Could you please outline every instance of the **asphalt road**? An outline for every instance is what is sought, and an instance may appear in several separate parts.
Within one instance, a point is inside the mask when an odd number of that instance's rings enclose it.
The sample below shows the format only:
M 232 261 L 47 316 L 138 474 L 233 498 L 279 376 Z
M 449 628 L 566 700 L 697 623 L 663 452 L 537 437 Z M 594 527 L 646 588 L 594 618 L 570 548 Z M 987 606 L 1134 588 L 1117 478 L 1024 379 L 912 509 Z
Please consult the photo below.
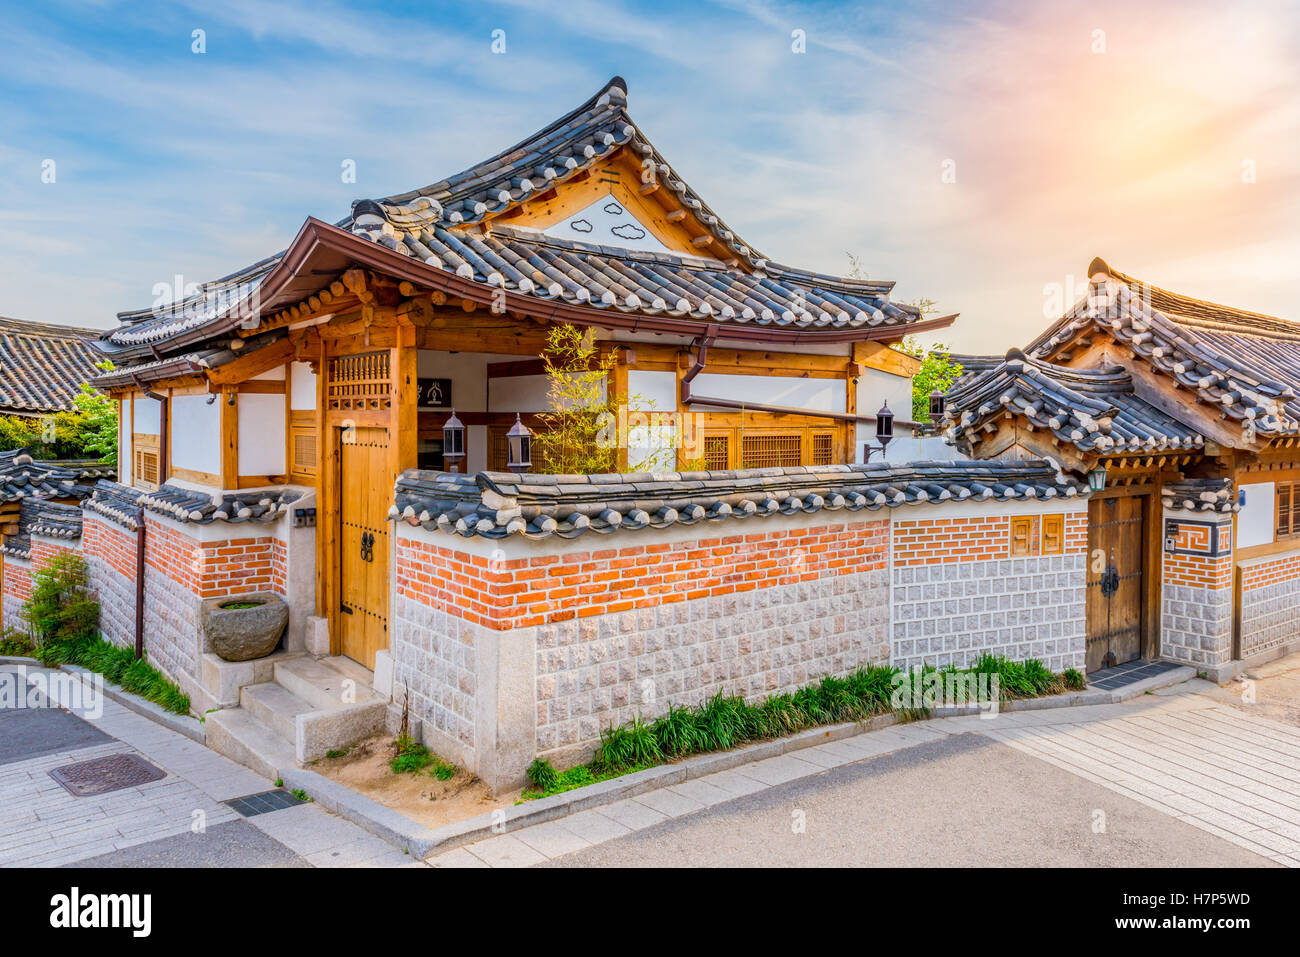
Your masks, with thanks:
M 580 867 L 621 866 L 763 866 L 940 867 L 993 866 L 1106 867 L 1273 866 L 1260 856 L 1070 773 L 977 734 L 962 734 L 847 765 L 740 798 L 554 859 L 543 866 Z M 1104 816 L 1104 832 L 1093 831 L 1099 812 Z

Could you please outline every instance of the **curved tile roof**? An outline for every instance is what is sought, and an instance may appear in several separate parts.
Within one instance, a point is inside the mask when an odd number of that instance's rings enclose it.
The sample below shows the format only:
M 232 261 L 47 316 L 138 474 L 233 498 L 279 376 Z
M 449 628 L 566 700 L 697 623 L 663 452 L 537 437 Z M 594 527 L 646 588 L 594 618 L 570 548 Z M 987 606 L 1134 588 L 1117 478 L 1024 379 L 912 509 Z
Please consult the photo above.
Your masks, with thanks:
M 772 263 L 741 240 L 672 169 L 627 116 L 626 83 L 616 76 L 595 96 L 529 138 L 477 165 L 422 189 L 378 199 L 359 200 L 338 226 L 390 249 L 492 288 L 502 288 L 534 297 L 654 316 L 664 314 L 718 322 L 792 327 L 809 330 L 883 326 L 907 327 L 923 318 L 916 307 L 890 301 L 891 282 L 835 277 Z M 539 231 L 510 226 L 494 217 L 591 169 L 625 148 L 631 151 L 711 234 L 744 270 L 717 259 L 673 253 L 651 253 L 558 240 Z M 119 314 L 122 325 L 101 339 L 102 350 L 143 358 L 146 349 L 164 351 L 172 338 L 191 343 L 207 327 L 215 334 L 235 328 L 232 318 L 251 319 L 258 315 L 260 285 L 284 259 L 286 250 L 212 283 L 177 304 Z M 486 236 L 476 224 L 492 221 Z
M 152 492 L 142 491 L 114 482 L 100 481 L 81 506 L 129 528 L 137 527 L 140 511 L 145 509 L 182 523 L 209 524 L 217 521 L 238 524 L 249 522 L 265 524 L 276 520 L 286 514 L 291 504 L 306 495 L 304 489 L 291 486 L 214 494 L 167 484 Z
M 1265 437 L 1300 433 L 1300 406 L 1296 391 L 1300 384 L 1300 327 L 1282 320 L 1208 303 L 1154 288 L 1112 269 L 1099 258 L 1088 267 L 1091 278 L 1088 295 L 1024 350 L 1032 358 L 1049 360 L 1066 350 L 1075 340 L 1092 329 L 1100 330 L 1132 349 L 1134 353 L 1237 423 L 1253 425 L 1255 432 Z
M 1074 369 L 1034 360 L 1014 348 L 995 366 L 975 360 L 974 366 L 983 370 L 964 377 L 948 390 L 944 419 L 945 437 L 950 444 L 971 447 L 979 444 L 985 424 L 1008 412 L 1024 419 L 1084 452 L 1112 455 L 1203 448 L 1205 437 L 1134 395 L 1130 375 L 1121 368 Z
M 82 497 L 89 492 L 89 487 L 79 483 L 84 474 L 83 463 L 64 463 L 55 461 L 34 459 L 25 448 L 0 453 L 0 502 L 20 501 L 29 498 L 42 499 Z
M 80 386 L 99 374 L 93 363 L 102 360 L 91 342 L 103 332 L 49 323 L 38 323 L 0 317 L 0 409 L 37 413 L 45 413 L 72 409 L 72 399 L 80 392 Z
M 1069 498 L 1087 494 L 1087 486 L 1063 476 L 1052 462 L 1044 460 L 1031 462 L 959 462 L 796 467 L 687 473 L 582 475 L 542 475 L 484 472 L 471 476 L 416 470 L 405 471 L 398 479 L 389 519 L 465 537 L 505 538 L 516 534 L 535 539 L 550 537 L 573 538 L 590 531 L 602 533 L 823 511 L 868 511 L 929 503 Z

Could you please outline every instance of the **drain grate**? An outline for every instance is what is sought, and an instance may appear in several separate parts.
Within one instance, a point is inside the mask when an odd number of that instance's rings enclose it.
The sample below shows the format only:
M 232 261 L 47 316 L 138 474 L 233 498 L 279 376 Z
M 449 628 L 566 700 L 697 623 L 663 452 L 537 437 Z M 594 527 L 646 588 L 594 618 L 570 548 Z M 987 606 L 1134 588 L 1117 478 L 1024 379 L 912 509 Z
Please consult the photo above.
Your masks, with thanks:
M 1178 663 L 1163 661 L 1150 662 L 1139 660 L 1092 673 L 1088 677 L 1088 685 L 1094 689 L 1111 691 L 1166 672 L 1181 667 Z
M 275 789 L 269 791 L 257 793 L 227 800 L 223 802 L 242 816 L 249 817 L 294 806 L 304 802 L 293 796 L 289 791 L 282 789 Z
M 52 778 L 74 796 L 91 796 L 140 785 L 159 780 L 166 776 L 166 772 L 133 753 L 125 753 L 106 756 L 57 768 L 48 772 Z

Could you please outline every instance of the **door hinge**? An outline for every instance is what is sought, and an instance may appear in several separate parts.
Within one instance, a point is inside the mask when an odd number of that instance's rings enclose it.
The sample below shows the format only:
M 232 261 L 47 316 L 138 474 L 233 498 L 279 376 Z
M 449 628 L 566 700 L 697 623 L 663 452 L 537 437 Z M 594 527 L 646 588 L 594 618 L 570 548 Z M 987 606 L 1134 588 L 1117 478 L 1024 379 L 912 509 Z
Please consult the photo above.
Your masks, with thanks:
M 354 614 L 353 609 L 346 605 L 341 603 L 340 606 L 340 611 L 349 615 Z

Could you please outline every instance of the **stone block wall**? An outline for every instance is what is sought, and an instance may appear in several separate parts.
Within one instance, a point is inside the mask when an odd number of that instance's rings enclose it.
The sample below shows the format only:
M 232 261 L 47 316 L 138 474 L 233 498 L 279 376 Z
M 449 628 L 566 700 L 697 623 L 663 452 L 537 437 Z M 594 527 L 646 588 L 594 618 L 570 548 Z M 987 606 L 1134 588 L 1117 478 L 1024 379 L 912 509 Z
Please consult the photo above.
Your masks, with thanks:
M 1166 511 L 1166 534 L 1162 573 L 1160 657 L 1210 668 L 1227 664 L 1232 656 L 1233 581 L 1234 567 L 1231 518 L 1191 519 Z
M 1081 503 L 1034 502 L 1014 505 L 922 506 L 895 513 L 775 517 L 745 524 L 745 534 L 718 535 L 719 524 L 580 539 L 463 539 L 399 522 L 395 538 L 396 574 L 392 638 L 395 700 L 409 689 L 412 712 L 422 720 L 427 744 L 473 769 L 495 787 L 516 783 L 536 754 L 562 765 L 586 760 L 604 727 L 663 714 L 669 705 L 695 705 L 720 691 L 757 701 L 866 664 L 967 663 L 980 652 L 1039 658 L 1054 669 L 1083 666 L 1086 512 Z M 1011 555 L 1012 515 L 1060 515 L 1065 535 L 1052 554 Z
M 136 533 L 101 518 L 87 511 L 83 515 L 82 552 L 86 559 L 91 583 L 101 607 L 101 631 L 105 638 L 119 645 L 133 645 L 135 636 L 136 568 Z
M 1296 551 L 1241 563 L 1240 658 L 1245 659 L 1281 648 L 1300 639 L 1300 551 Z
M 901 668 L 950 665 L 967 666 L 985 652 L 1020 660 L 1037 657 L 1053 670 L 1083 669 L 1086 626 L 1085 583 L 1087 512 L 1078 506 L 1059 512 L 1044 502 L 1041 515 L 1030 515 L 1032 534 L 1026 555 L 1012 555 L 1011 514 L 1027 515 L 1026 508 L 982 508 L 979 514 L 960 515 L 958 508 L 935 506 L 924 517 L 912 518 L 913 510 L 894 520 L 892 566 L 893 604 L 892 663 Z M 1063 549 L 1057 554 L 1043 554 L 1041 531 L 1042 515 L 1061 514 L 1064 526 Z

